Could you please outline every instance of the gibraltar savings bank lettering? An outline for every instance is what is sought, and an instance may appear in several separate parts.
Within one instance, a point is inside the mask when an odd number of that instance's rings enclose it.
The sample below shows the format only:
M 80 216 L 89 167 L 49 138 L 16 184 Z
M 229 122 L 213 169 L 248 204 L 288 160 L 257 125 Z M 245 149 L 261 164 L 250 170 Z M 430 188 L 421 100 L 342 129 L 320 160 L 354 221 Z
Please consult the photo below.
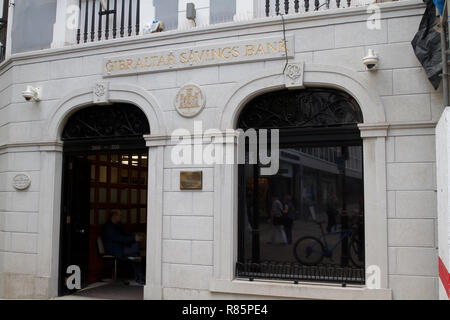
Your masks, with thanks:
M 146 54 L 140 54 L 118 57 L 108 57 L 104 59 L 104 77 L 126 75 L 140 73 L 146 73 L 187 68 L 191 68 L 232 63 L 242 63 L 251 61 L 268 60 L 285 59 L 287 54 L 290 59 L 294 55 L 293 47 L 294 40 L 293 36 L 287 36 L 285 42 L 284 38 L 275 37 L 253 40 L 241 41 L 237 41 L 233 43 L 213 45 L 201 47 L 162 51 Z

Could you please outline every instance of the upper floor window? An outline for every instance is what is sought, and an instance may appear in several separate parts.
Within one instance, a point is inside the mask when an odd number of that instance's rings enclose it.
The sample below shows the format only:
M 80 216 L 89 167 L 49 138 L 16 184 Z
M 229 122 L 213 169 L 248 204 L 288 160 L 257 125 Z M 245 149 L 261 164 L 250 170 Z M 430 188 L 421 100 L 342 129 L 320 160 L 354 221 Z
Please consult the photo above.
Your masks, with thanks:
M 236 276 L 242 278 L 256 278 L 301 281 L 350 283 L 362 284 L 365 280 L 364 263 L 364 190 L 362 142 L 357 124 L 362 122 L 362 114 L 355 100 L 346 93 L 330 89 L 311 89 L 291 91 L 286 90 L 262 95 L 252 100 L 243 110 L 238 121 L 238 127 L 244 130 L 255 129 L 258 135 L 260 129 L 278 129 L 280 138 L 279 151 L 279 172 L 271 176 L 261 174 L 261 164 L 239 164 L 238 258 Z M 249 146 L 245 159 L 249 159 Z
M 236 13 L 236 0 L 229 0 L 225 1 L 221 0 L 210 0 L 210 24 L 215 24 L 217 23 L 233 21 L 234 17 Z
M 26 0 L 15 0 L 14 15 L 12 30 L 12 53 L 17 53 L 50 48 L 53 38 L 53 30 L 56 19 L 56 12 L 57 0 L 36 0 L 32 1 Z
M 153 4 L 155 8 L 155 18 L 163 22 L 164 24 L 164 30 L 172 30 L 178 28 L 178 22 L 179 0 L 153 0 Z

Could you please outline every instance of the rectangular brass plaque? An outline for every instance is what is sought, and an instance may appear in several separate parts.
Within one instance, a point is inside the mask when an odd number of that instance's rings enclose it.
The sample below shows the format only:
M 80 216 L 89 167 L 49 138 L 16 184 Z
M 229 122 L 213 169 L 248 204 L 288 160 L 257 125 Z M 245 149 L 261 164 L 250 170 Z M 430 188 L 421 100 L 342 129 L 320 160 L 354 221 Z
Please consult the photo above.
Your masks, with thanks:
M 183 190 L 202 190 L 202 171 L 196 171 L 192 172 L 180 172 L 180 189 Z

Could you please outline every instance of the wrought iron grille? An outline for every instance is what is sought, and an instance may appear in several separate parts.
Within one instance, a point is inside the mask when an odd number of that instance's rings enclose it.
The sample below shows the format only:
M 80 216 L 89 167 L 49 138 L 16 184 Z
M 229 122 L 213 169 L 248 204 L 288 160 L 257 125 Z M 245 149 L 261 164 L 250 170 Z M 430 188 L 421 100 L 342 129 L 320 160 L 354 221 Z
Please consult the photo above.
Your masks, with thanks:
M 141 137 L 145 134 L 149 134 L 150 130 L 147 118 L 143 112 L 138 108 L 132 105 L 124 104 L 118 104 L 113 106 L 91 107 L 83 109 L 75 113 L 69 120 L 63 131 L 62 140 L 66 141 L 75 140 L 98 139 L 120 138 L 129 137 Z
M 279 262 L 267 261 L 262 263 L 244 262 L 238 262 L 236 265 L 236 277 L 250 280 L 259 279 L 280 280 L 296 282 L 317 282 L 336 283 L 344 285 L 348 284 L 365 285 L 365 272 L 363 267 L 339 267 L 332 265 L 323 264 L 315 266 L 307 266 L 292 262 Z
M 302 128 L 320 126 L 351 125 L 363 122 L 362 114 L 358 105 L 354 98 L 344 92 L 330 89 L 318 89 L 310 88 L 310 89 L 291 91 L 287 90 L 264 94 L 252 100 L 250 104 L 246 106 L 238 121 L 238 127 L 244 129 L 257 128 Z
M 316 11 L 324 9 L 337 8 L 350 7 L 354 5 L 365 1 L 357 0 L 352 2 L 351 0 L 337 0 L 333 2 L 330 0 L 288 0 L 265 0 L 265 15 L 268 17 L 272 15 L 276 15 L 297 13 L 313 11 Z

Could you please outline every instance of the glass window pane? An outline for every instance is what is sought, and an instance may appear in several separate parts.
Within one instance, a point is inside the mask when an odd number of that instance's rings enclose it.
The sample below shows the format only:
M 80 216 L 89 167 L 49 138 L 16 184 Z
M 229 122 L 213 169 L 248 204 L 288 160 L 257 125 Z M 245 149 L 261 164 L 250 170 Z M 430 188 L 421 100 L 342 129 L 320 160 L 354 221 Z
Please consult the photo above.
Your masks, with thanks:
M 147 222 L 147 209 L 143 208 L 141 209 L 140 210 L 140 223 L 142 224 Z
M 118 202 L 118 189 L 115 188 L 111 188 L 110 191 L 111 192 L 110 197 L 110 202 L 114 204 Z
M 107 155 L 100 155 L 99 158 L 99 160 L 103 162 L 107 162 Z
M 128 204 L 128 189 L 122 189 L 121 192 L 121 203 L 124 204 Z
M 111 167 L 111 181 L 109 182 L 116 184 L 114 183 L 118 183 L 118 168 L 114 167 Z
M 91 181 L 95 181 L 96 166 L 95 165 L 91 165 Z
M 152 0 L 155 8 L 155 18 L 163 22 L 164 24 L 164 30 L 172 30 L 178 28 L 178 0 Z
M 107 189 L 105 188 L 99 188 L 99 202 L 102 203 L 106 203 L 107 201 Z
M 122 223 L 126 224 L 128 220 L 128 213 L 126 209 L 122 209 L 121 212 L 122 213 L 121 218 Z
M 57 0 L 42 0 L 38 1 L 15 1 L 14 8 L 14 13 L 12 29 L 12 54 L 29 51 L 45 49 L 50 47 L 53 40 L 53 31 L 56 18 L 56 12 Z
M 128 169 L 124 168 L 122 169 L 121 170 L 121 183 L 126 184 L 128 183 Z
M 134 184 L 138 184 L 138 179 L 139 171 L 135 169 L 134 168 L 131 172 L 131 183 Z
M 131 221 L 129 221 L 133 224 L 137 223 L 137 210 L 138 209 L 135 208 L 131 209 Z
M 115 164 L 119 163 L 119 155 L 115 154 L 113 155 L 111 155 L 111 163 Z
M 106 209 L 101 209 L 99 210 L 98 223 L 101 225 L 105 223 L 106 221 Z
M 259 171 L 260 166 L 245 165 L 240 172 L 241 180 L 246 182 L 245 201 L 239 203 L 239 231 L 241 242 L 239 246 L 239 261 L 271 261 L 275 264 L 314 266 L 325 264 L 332 267 L 343 268 L 350 266 L 364 268 L 364 202 L 362 165 L 352 165 L 353 162 L 361 163 L 363 155 L 361 145 L 349 147 L 338 145 L 328 147 L 318 145 L 313 147 L 310 154 L 304 153 L 305 149 L 298 147 L 280 148 L 280 171 L 274 176 L 260 176 L 255 183 L 254 174 Z M 320 243 L 313 239 L 324 239 L 328 241 L 321 243 L 333 253 L 328 257 L 323 254 Z M 331 154 L 336 154 L 335 162 L 323 160 Z M 255 237 L 252 232 L 255 228 L 260 230 L 259 237 Z M 304 237 L 310 238 L 297 242 Z M 354 162 L 349 161 L 350 154 Z M 332 281 L 334 279 L 322 279 Z
M 136 189 L 132 189 L 131 192 L 131 204 L 137 204 L 138 200 L 137 201 L 138 190 Z
M 107 181 L 107 167 L 105 166 L 100 166 L 99 169 L 99 182 L 102 183 L 106 183 Z
M 132 163 L 131 161 L 132 166 L 136 167 L 139 166 L 139 155 L 132 155 Z
M 93 203 L 95 202 L 95 189 L 96 188 L 92 187 L 90 189 L 90 202 Z
M 148 156 L 145 154 L 144 153 L 141 157 L 141 166 L 146 167 L 148 166 Z
M 147 203 L 147 190 L 145 189 L 141 189 L 140 200 L 140 204 L 144 204 L 143 205 Z
M 141 184 L 146 185 L 147 185 L 147 171 L 141 171 Z
M 234 17 L 236 13 L 236 0 L 226 0 L 228 1 L 220 0 L 210 0 L 210 24 L 222 23 L 223 22 L 233 21 Z

